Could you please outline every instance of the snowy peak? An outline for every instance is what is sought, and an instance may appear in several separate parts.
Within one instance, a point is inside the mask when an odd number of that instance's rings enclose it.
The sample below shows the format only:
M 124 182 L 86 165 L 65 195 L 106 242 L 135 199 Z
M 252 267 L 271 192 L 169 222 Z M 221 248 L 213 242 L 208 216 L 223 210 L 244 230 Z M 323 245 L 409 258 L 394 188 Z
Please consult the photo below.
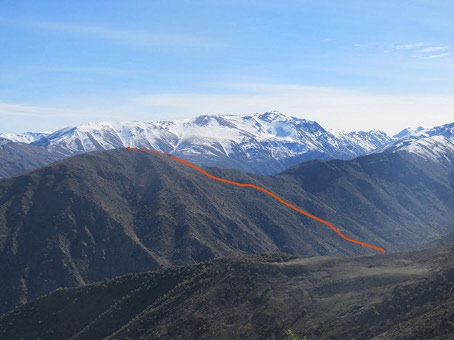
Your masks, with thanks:
M 429 136 L 443 136 L 447 138 L 453 138 L 454 132 L 454 123 L 449 123 L 451 124 L 446 124 L 441 126 L 435 127 L 432 129 L 424 130 L 425 133 Z
M 71 128 L 66 128 L 55 132 L 44 138 L 32 143 L 33 145 L 42 146 L 52 151 L 68 156 L 80 153 L 99 150 L 106 150 L 123 147 L 130 145 L 136 145 L 146 147 L 160 148 L 162 137 L 171 140 L 177 137 L 169 133 L 169 129 L 165 124 L 161 125 L 152 123 L 137 121 L 128 121 L 126 122 L 101 122 L 84 124 Z M 162 150 L 167 149 L 163 146 Z
M 191 121 L 194 124 L 201 127 L 206 127 L 212 125 L 219 126 L 232 127 L 229 122 L 222 117 L 221 116 L 211 115 L 203 115 L 198 117 L 197 117 Z
M 386 151 L 391 152 L 404 151 L 430 160 L 446 162 L 450 164 L 454 165 L 454 123 L 451 123 L 429 129 L 419 129 L 410 133 L 396 141 L 392 146 L 388 147 Z
M 400 139 L 406 137 L 407 137 L 410 135 L 415 135 L 420 132 L 424 130 L 426 130 L 421 126 L 417 127 L 419 128 L 406 128 L 401 131 L 392 137 L 396 139 Z
M 256 120 L 261 121 L 268 123 L 285 122 L 289 122 L 293 120 L 293 118 L 285 114 L 278 111 L 273 111 L 271 112 L 266 112 L 261 114 L 257 113 L 252 117 L 256 119 Z

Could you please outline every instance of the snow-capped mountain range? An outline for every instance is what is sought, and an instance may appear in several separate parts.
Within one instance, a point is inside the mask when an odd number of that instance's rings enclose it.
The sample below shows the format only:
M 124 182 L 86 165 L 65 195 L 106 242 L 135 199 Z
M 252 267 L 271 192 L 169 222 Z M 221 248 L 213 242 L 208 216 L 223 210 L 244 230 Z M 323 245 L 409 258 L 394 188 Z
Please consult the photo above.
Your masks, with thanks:
M 276 172 L 301 161 L 317 158 L 327 159 L 332 158 L 349 159 L 372 151 L 390 143 L 392 139 L 381 131 L 357 132 L 328 131 L 315 122 L 289 116 L 279 112 L 250 115 L 242 115 L 200 116 L 193 119 L 174 121 L 145 122 L 139 121 L 90 123 L 64 129 L 48 134 L 3 135 L 4 138 L 19 142 L 23 142 L 42 147 L 53 153 L 66 157 L 84 152 L 134 146 L 156 149 L 205 165 L 234 167 L 245 170 L 266 173 Z M 268 169 L 263 169 L 263 163 L 271 161 L 275 163 L 267 165 Z
M 142 121 L 108 122 L 91 123 L 62 129 L 51 133 L 0 134 L 2 138 L 15 142 L 24 143 L 45 149 L 59 159 L 85 152 L 135 146 L 160 150 L 202 165 L 236 168 L 247 171 L 265 174 L 277 173 L 299 162 L 314 159 L 350 159 L 373 152 L 382 151 L 388 148 L 416 152 L 415 147 L 424 149 L 441 139 L 449 150 L 453 145 L 452 125 L 426 130 L 419 128 L 415 130 L 405 129 L 393 138 L 381 131 L 375 130 L 367 132 L 359 131 L 350 132 L 325 129 L 316 122 L 290 116 L 276 111 L 261 114 L 247 115 L 204 115 L 192 119 L 169 121 L 147 122 Z

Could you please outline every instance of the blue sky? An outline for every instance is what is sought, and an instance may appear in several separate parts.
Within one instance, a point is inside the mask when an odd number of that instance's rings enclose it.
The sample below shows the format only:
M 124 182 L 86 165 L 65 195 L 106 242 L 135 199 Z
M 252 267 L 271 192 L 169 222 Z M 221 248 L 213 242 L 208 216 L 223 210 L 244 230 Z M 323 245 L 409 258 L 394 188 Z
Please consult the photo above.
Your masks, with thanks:
M 251 113 L 275 110 L 317 121 L 326 127 L 342 129 L 380 129 L 393 134 L 404 127 L 422 125 L 427 127 L 454 122 L 454 2 L 434 0 L 367 0 L 289 0 L 277 1 L 257 0 L 201 1 L 147 0 L 41 1 L 3 0 L 0 4 L 0 132 L 47 131 L 91 121 L 158 120 L 189 118 L 200 114 Z

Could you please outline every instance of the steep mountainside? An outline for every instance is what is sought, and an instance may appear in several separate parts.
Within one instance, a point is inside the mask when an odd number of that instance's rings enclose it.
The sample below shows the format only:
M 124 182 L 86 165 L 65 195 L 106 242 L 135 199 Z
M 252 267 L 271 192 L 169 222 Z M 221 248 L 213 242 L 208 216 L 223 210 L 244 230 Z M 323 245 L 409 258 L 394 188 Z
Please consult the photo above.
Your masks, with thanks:
M 278 177 L 288 176 L 297 181 L 304 190 L 321 200 L 334 210 L 329 210 L 327 219 L 335 221 L 340 225 L 349 225 L 349 231 L 356 230 L 357 224 L 366 225 L 385 240 L 394 244 L 400 249 L 419 247 L 432 240 L 453 230 L 454 226 L 454 166 L 444 158 L 441 162 L 404 151 L 397 152 L 377 154 L 361 157 L 351 161 L 334 160 L 330 161 L 312 161 L 303 163 L 281 173 Z M 454 157 L 454 153 L 447 153 L 447 159 Z
M 428 244 L 428 247 L 434 247 L 444 245 L 450 243 L 454 243 L 454 232 L 452 232 Z
M 177 121 L 143 122 L 115 122 L 93 123 L 63 129 L 50 134 L 36 134 L 28 133 L 20 135 L 3 134 L 3 137 L 20 142 L 29 141 L 32 145 L 45 149 L 60 159 L 89 151 L 114 149 L 129 146 L 136 146 L 156 149 L 164 151 L 198 164 L 227 168 L 234 168 L 249 172 L 268 174 L 276 173 L 302 161 L 313 159 L 328 159 L 332 158 L 349 159 L 368 153 L 378 148 L 383 148 L 393 140 L 381 131 L 352 132 L 328 131 L 315 122 L 293 117 L 277 112 L 269 112 L 262 114 L 235 116 L 237 115 L 200 116 L 193 119 Z
M 222 258 L 199 264 L 155 272 L 130 275 L 78 288 L 59 290 L 45 297 L 22 306 L 0 318 L 0 338 L 91 339 L 126 339 L 149 338 L 196 339 L 210 338 L 225 339 L 282 339 L 289 328 L 296 334 L 313 339 L 447 339 L 454 333 L 454 263 L 452 259 L 454 243 L 441 247 L 410 252 L 350 258 L 329 258 L 319 257 L 292 259 L 285 255 L 276 254 Z
M 75 286 L 128 273 L 157 269 L 167 265 L 193 263 L 214 257 L 243 253 L 274 252 L 278 251 L 303 255 L 342 255 L 371 254 L 375 251 L 343 240 L 331 229 L 300 214 L 277 202 L 274 198 L 251 188 L 241 188 L 209 179 L 193 169 L 169 158 L 148 153 L 122 150 L 89 153 L 74 157 L 26 174 L 0 181 L 0 272 L 9 274 L 0 276 L 0 313 L 60 287 Z M 235 170 L 207 169 L 214 175 L 242 183 L 252 183 L 270 190 L 295 205 L 336 225 L 349 237 L 393 251 L 418 247 L 452 231 L 454 226 L 454 189 L 452 171 L 446 164 L 424 159 L 417 163 L 412 155 L 402 152 L 366 156 L 352 161 L 312 161 L 293 168 L 277 176 L 264 176 L 245 174 Z

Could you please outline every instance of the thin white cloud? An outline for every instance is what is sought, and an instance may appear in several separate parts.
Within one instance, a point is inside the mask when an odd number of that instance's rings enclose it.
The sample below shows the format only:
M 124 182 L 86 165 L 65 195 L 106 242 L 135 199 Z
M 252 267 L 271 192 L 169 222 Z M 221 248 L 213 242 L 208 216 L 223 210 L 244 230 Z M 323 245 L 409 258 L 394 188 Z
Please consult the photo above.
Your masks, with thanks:
M 100 112 L 94 109 L 89 109 L 75 106 L 71 108 L 65 107 L 54 107 L 13 103 L 0 102 L 0 120 L 2 123 L 0 126 L 0 132 L 6 132 L 19 133 L 27 131 L 40 132 L 44 131 L 48 132 L 63 128 L 67 126 L 74 126 L 86 122 L 104 120 L 109 120 L 110 117 L 103 112 Z
M 411 44 L 399 45 L 395 46 L 396 50 L 407 51 L 413 53 L 416 57 L 424 59 L 431 59 L 448 57 L 454 54 L 451 50 L 451 47 L 446 45 L 441 46 L 437 46 L 426 42 L 418 42 Z
M 448 57 L 454 55 L 454 52 L 444 52 L 446 53 L 434 54 L 427 57 L 427 58 L 431 59 L 438 58 L 443 58 Z
M 47 72 L 68 73 L 77 73 L 98 75 L 113 76 L 121 76 L 129 74 L 127 71 L 115 68 L 93 67 L 83 67 L 61 66 L 30 66 L 27 68 L 37 71 Z
M 419 51 L 423 53 L 429 53 L 434 52 L 445 51 L 450 49 L 449 46 L 435 46 L 433 47 L 429 47 L 420 49 Z
M 396 45 L 395 47 L 396 49 L 401 50 L 408 50 L 417 49 L 421 47 L 425 46 L 429 43 L 425 42 L 418 42 L 409 44 Z
M 56 22 L 26 22 L 18 20 L 12 20 L 4 18 L 0 18 L 0 23 L 16 26 L 28 27 L 32 29 L 37 29 L 78 34 L 109 41 L 119 44 L 134 46 L 150 47 L 179 48 L 185 48 L 189 47 L 198 48 L 215 48 L 226 47 L 223 44 L 197 37 L 181 34 L 172 34 L 151 32 L 147 31 L 123 29 L 91 25 L 85 25 L 71 24 Z
M 34 118 L 40 118 L 47 117 L 45 118 L 60 117 L 74 117 L 85 116 L 89 117 L 90 113 L 85 113 L 81 110 L 73 109 L 66 109 L 46 107 L 40 106 L 28 105 L 13 103 L 0 103 L 0 117 L 21 117 L 33 119 Z

